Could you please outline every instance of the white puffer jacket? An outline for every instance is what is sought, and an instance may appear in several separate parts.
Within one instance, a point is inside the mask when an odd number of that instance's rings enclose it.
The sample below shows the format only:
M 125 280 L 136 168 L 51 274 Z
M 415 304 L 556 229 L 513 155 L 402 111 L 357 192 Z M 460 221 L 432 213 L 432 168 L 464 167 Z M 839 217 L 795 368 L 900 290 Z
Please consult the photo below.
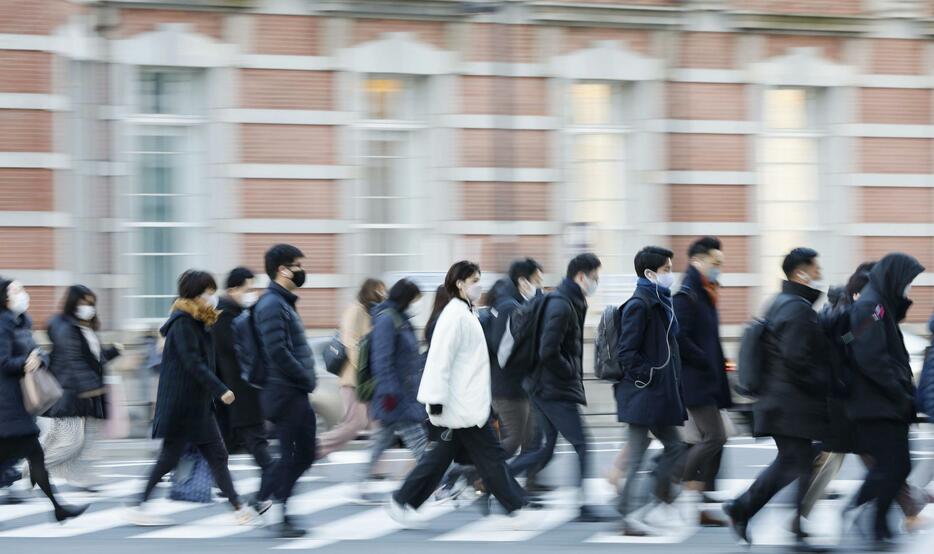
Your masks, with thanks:
M 438 318 L 423 373 L 417 399 L 429 409 L 429 405 L 439 404 L 444 407 L 441 415 L 429 415 L 430 422 L 438 427 L 459 429 L 483 426 L 488 421 L 491 411 L 491 389 L 489 356 L 482 327 L 478 318 L 463 300 L 453 299 L 447 305 Z

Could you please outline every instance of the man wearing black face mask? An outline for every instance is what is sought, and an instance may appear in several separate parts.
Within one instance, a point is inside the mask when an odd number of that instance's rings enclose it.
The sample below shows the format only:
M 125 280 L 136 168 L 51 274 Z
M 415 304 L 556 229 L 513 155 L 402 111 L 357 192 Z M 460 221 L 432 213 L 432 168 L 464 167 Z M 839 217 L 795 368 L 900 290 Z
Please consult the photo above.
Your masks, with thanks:
M 294 291 L 305 283 L 305 272 L 302 267 L 303 253 L 294 246 L 281 244 L 272 247 L 265 255 L 265 268 L 271 282 L 266 293 L 259 300 L 252 311 L 264 363 L 268 376 L 261 397 L 263 412 L 275 426 L 280 446 L 280 458 L 265 475 L 257 499 L 258 505 L 270 500 L 281 504 L 282 520 L 274 529 L 281 538 L 296 538 L 304 535 L 305 531 L 294 526 L 287 514 L 286 505 L 297 481 L 314 462 L 316 418 L 308 397 L 316 386 L 315 365 L 312 351 L 306 339 L 304 325 L 296 309 L 298 297 Z
M 852 307 L 850 324 L 852 331 L 851 354 L 854 368 L 846 414 L 856 424 L 857 452 L 871 457 L 873 462 L 858 496 L 846 511 L 847 519 L 858 514 L 857 509 L 875 500 L 875 511 L 873 537 L 875 541 L 873 551 L 888 551 L 896 548 L 887 520 L 889 508 L 910 473 L 911 465 L 908 437 L 909 426 L 916 416 L 914 402 L 915 390 L 912 373 L 899 324 L 905 318 L 912 301 L 908 298 L 912 281 L 925 270 L 914 257 L 894 252 L 886 256 L 874 266 L 869 275 L 869 281 Z

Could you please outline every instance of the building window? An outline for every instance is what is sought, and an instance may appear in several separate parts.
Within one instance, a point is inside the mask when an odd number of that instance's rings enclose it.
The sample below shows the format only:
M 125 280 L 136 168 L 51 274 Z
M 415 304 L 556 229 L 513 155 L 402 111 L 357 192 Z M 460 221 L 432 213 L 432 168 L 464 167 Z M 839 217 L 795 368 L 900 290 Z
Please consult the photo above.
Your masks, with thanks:
M 361 180 L 355 200 L 357 209 L 363 271 L 370 275 L 381 275 L 391 272 L 410 270 L 418 266 L 418 230 L 426 216 L 418 210 L 424 197 L 423 170 L 426 160 L 425 149 L 418 146 L 427 125 L 422 95 L 425 89 L 424 79 L 407 76 L 377 76 L 364 77 L 363 86 L 364 119 L 358 125 L 361 138 Z
M 820 129 L 819 112 L 820 94 L 816 89 L 802 88 L 776 88 L 765 91 L 763 105 L 764 135 L 760 138 L 759 194 L 763 284 L 766 292 L 776 292 L 782 279 L 781 264 L 783 257 L 794 247 L 814 244 L 814 231 L 820 231 L 820 214 L 818 209 L 820 197 Z
M 570 109 L 568 127 L 570 206 L 569 220 L 572 254 L 587 250 L 600 252 L 608 273 L 620 273 L 626 269 L 620 253 L 623 227 L 626 223 L 624 199 L 626 175 L 626 140 L 629 129 L 625 126 L 624 102 L 625 86 L 618 84 L 603 82 L 578 82 L 571 86 Z
M 136 282 L 130 295 L 132 318 L 138 320 L 160 320 L 165 318 L 176 294 L 176 278 L 184 270 L 197 265 L 204 255 L 203 240 L 199 240 L 200 229 L 208 222 L 208 208 L 200 186 L 202 181 L 200 128 L 204 121 L 199 103 L 200 75 L 195 72 L 144 68 L 140 70 L 137 82 L 136 111 L 127 121 L 132 136 L 128 152 L 134 172 L 125 193 L 129 212 L 126 225 L 129 229 L 129 257 Z

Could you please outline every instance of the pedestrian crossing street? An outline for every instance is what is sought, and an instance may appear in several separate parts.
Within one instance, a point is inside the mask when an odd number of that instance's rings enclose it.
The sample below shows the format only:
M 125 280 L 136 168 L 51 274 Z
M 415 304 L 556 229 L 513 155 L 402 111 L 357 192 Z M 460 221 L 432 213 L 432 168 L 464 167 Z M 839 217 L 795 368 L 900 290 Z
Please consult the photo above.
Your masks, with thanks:
M 689 544 L 699 539 L 731 546 L 736 543 L 727 529 L 702 529 L 684 524 L 674 508 L 660 508 L 648 516 L 649 521 L 665 533 L 659 536 L 640 538 L 620 536 L 616 531 L 617 523 L 586 524 L 576 522 L 578 492 L 568 486 L 543 496 L 544 508 L 536 513 L 534 528 L 516 529 L 511 520 L 502 515 L 483 517 L 472 502 L 428 504 L 419 512 L 427 527 L 422 530 L 403 530 L 388 515 L 382 506 L 363 505 L 358 502 L 359 490 L 357 483 L 333 483 L 320 476 L 305 476 L 289 506 L 290 514 L 310 530 L 306 538 L 288 541 L 273 539 L 259 522 L 256 526 L 237 526 L 227 503 L 219 499 L 208 505 L 158 499 L 152 502 L 154 512 L 172 520 L 175 525 L 158 528 L 134 527 L 125 521 L 126 506 L 141 489 L 144 481 L 134 478 L 113 481 L 94 496 L 62 490 L 63 497 L 70 503 L 93 502 L 91 509 L 82 517 L 62 525 L 52 522 L 49 503 L 37 493 L 24 504 L 0 506 L 0 546 L 7 539 L 60 539 L 77 537 L 97 540 L 200 541 L 234 538 L 255 539 L 257 548 L 269 550 L 318 550 L 337 543 L 378 541 L 382 544 L 390 542 L 485 543 L 509 543 L 547 541 L 560 537 L 562 544 Z M 751 533 L 757 545 L 790 545 L 791 509 L 785 505 L 766 508 L 753 522 Z M 809 528 L 818 543 L 837 544 L 841 534 L 839 515 L 843 500 L 819 502 L 812 515 Z M 589 503 L 603 506 L 610 515 L 614 492 L 603 479 L 588 479 L 586 485 Z M 725 496 L 739 494 L 751 483 L 748 479 L 721 480 Z M 247 477 L 236 480 L 238 491 L 245 496 L 254 492 L 260 483 L 257 477 Z M 831 488 L 846 495 L 856 490 L 858 481 L 835 481 Z M 370 492 L 389 493 L 400 485 L 395 480 L 375 483 Z

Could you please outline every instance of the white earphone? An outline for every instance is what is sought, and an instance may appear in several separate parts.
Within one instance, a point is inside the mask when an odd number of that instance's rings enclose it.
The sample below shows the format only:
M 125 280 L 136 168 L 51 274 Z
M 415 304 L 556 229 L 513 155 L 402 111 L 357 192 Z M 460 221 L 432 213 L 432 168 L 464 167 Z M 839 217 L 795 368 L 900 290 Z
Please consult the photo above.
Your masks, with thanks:
M 672 351 L 670 337 L 671 332 L 675 318 L 675 314 L 673 308 L 673 301 L 670 307 L 660 298 L 659 287 L 657 280 L 654 282 L 656 295 L 660 303 L 672 313 L 667 327 L 666 334 L 667 357 L 665 362 L 660 366 L 654 366 L 650 368 L 650 374 L 647 381 L 642 381 L 638 379 L 634 381 L 634 385 L 639 389 L 643 389 L 649 386 L 653 380 L 655 371 L 663 369 L 669 365 L 672 357 Z

